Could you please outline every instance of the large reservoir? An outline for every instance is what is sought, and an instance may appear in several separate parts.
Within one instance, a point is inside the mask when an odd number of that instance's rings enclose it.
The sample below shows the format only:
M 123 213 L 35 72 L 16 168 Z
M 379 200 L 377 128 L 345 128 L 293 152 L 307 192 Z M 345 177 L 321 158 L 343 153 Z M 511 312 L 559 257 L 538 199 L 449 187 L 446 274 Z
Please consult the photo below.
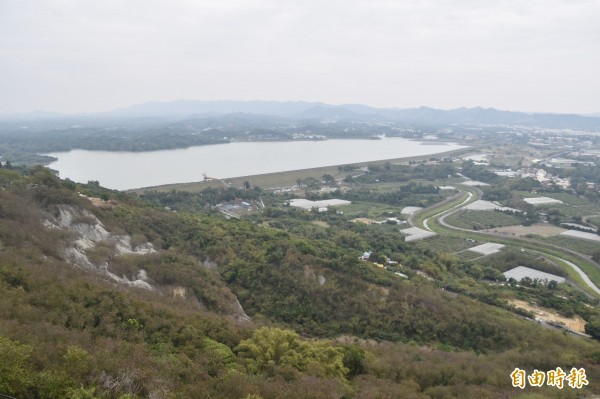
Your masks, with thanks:
M 344 140 L 265 142 L 242 142 L 147 152 L 122 152 L 75 150 L 48 154 L 59 159 L 48 166 L 59 171 L 61 177 L 84 183 L 91 180 L 99 181 L 105 187 L 122 190 L 167 184 L 201 181 L 205 172 L 211 177 L 226 178 L 362 162 L 427 155 L 459 149 L 465 147 L 454 143 L 427 143 L 400 138 L 383 138 L 379 140 Z

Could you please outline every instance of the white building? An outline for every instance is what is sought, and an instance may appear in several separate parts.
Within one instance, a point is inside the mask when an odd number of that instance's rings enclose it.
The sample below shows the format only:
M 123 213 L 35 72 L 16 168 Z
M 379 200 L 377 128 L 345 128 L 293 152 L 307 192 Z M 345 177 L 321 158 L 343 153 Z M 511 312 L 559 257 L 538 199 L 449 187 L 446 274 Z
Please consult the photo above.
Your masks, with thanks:
M 503 273 L 503 274 L 507 280 L 512 278 L 518 282 L 525 278 L 529 278 L 533 281 L 537 280 L 546 284 L 547 284 L 551 281 L 555 281 L 558 283 L 565 283 L 565 278 L 548 273 L 533 269 L 523 266 L 519 266 L 514 268 Z

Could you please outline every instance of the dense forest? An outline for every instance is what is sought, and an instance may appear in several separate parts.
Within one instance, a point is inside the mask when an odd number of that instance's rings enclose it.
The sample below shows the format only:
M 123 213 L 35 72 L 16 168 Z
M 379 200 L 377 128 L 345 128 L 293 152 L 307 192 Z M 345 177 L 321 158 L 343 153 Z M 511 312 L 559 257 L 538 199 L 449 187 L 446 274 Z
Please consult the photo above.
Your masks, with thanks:
M 295 210 L 268 199 L 263 215 L 240 219 L 227 219 L 210 209 L 215 203 L 231 197 L 256 198 L 260 191 L 230 192 L 226 189 L 207 191 L 204 196 L 177 193 L 149 195 L 142 199 L 91 184 L 83 185 L 59 179 L 45 168 L 0 170 L 0 393 L 20 398 L 361 398 L 389 397 L 422 398 L 568 397 L 599 392 L 596 382 L 600 380 L 600 343 L 540 326 L 512 313 L 507 303 L 482 280 L 498 278 L 497 269 L 480 267 L 402 242 L 391 224 L 379 229 L 351 222 L 336 212 L 315 213 Z M 517 367 L 529 371 L 585 368 L 590 385 L 581 389 L 547 387 L 522 389 L 511 386 L 510 373 Z M 409 281 L 359 258 L 364 250 L 372 250 L 376 257 L 397 262 L 397 269 L 410 275 Z M 438 196 L 437 190 L 425 184 L 412 184 L 397 192 L 395 196 Z M 581 306 L 569 310 L 595 317 L 581 297 Z M 551 297 L 547 287 L 537 287 L 538 298 Z M 163 208 L 168 205 L 179 208 L 178 213 Z M 381 194 L 362 192 L 365 197 Z M 126 242 L 129 250 L 119 250 Z M 79 258 L 70 256 L 78 249 Z

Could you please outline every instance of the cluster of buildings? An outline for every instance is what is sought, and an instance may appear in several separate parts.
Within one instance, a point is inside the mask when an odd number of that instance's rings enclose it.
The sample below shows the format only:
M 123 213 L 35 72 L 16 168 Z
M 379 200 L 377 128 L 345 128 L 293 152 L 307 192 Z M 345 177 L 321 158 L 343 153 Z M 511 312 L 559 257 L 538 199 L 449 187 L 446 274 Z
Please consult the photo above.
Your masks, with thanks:
M 527 167 L 515 171 L 511 170 L 494 170 L 492 171 L 499 176 L 508 177 L 532 178 L 545 186 L 549 186 L 556 185 L 564 189 L 570 188 L 570 179 L 566 178 L 562 178 L 556 175 L 554 175 L 541 168 Z

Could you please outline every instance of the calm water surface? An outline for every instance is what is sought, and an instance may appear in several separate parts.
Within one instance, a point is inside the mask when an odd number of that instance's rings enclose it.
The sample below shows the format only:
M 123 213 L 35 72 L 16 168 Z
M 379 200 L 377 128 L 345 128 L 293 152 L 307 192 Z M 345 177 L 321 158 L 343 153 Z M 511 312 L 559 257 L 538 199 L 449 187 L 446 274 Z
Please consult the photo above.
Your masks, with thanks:
M 48 167 L 58 170 L 61 177 L 84 183 L 91 180 L 98 180 L 102 186 L 121 190 L 167 184 L 201 181 L 204 171 L 209 177 L 226 178 L 335 165 L 433 154 L 463 148 L 461 145 L 449 143 L 423 143 L 400 138 L 385 138 L 381 140 L 341 140 L 274 142 L 242 142 L 147 152 L 118 152 L 77 150 L 47 154 L 59 158 Z

